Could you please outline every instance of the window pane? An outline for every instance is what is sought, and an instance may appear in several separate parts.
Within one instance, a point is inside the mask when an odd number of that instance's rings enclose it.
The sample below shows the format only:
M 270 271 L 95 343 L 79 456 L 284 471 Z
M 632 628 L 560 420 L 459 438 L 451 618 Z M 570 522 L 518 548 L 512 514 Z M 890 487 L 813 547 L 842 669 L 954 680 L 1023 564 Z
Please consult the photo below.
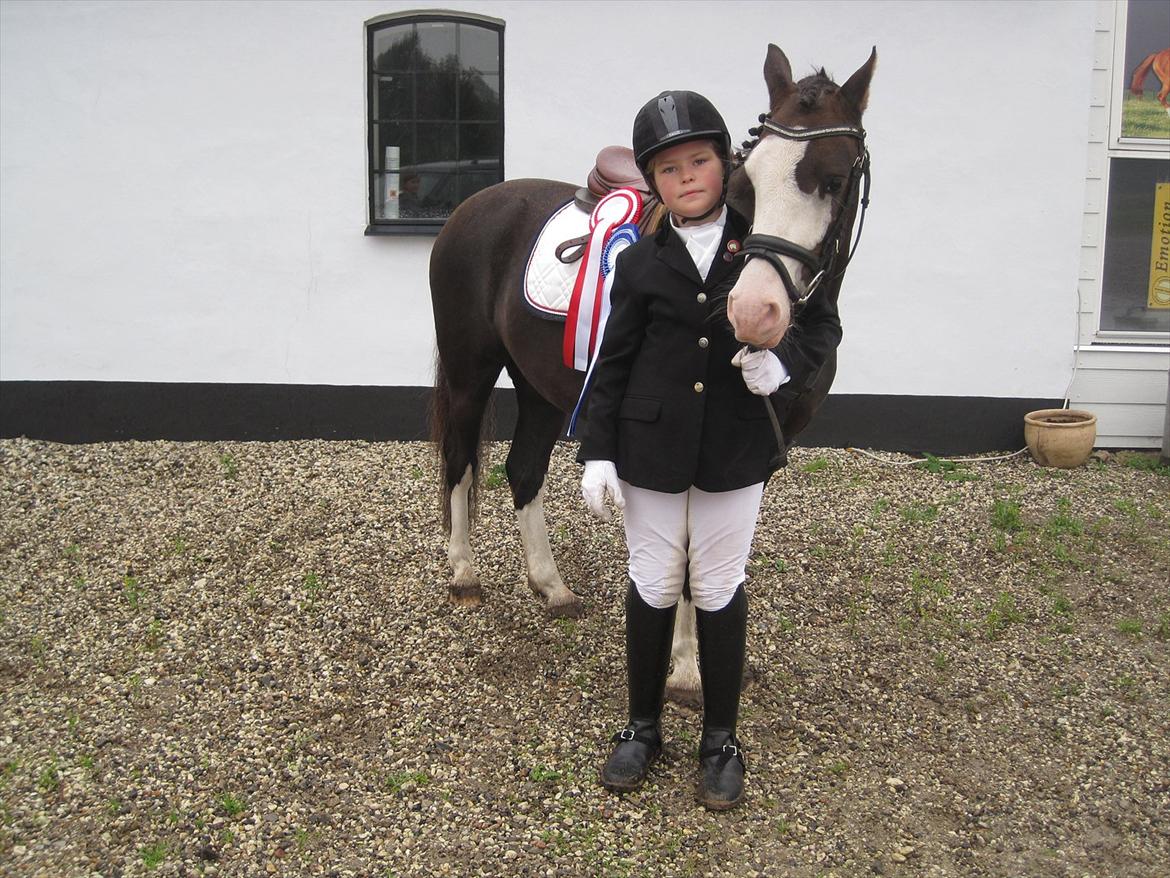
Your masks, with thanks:
M 399 166 L 415 163 L 414 145 L 411 125 L 394 123 L 379 123 L 374 126 L 374 171 L 395 170 L 393 163 L 393 148 L 397 148 Z
M 417 173 L 404 174 L 402 178 L 417 177 L 417 184 L 411 181 L 410 185 L 415 189 L 415 194 L 408 205 L 400 205 L 400 213 L 419 218 L 444 218 L 450 214 L 458 204 L 457 181 L 456 174 L 434 168 L 421 167 Z
M 1170 46 L 1170 10 L 1164 0 L 1149 0 L 1149 2 L 1129 2 L 1127 8 L 1124 70 L 1129 73 L 1120 78 L 1114 87 L 1121 86 L 1122 114 L 1121 137 L 1162 140 L 1170 138 L 1170 118 L 1157 99 L 1162 82 L 1156 72 L 1157 64 L 1149 66 L 1139 80 L 1136 76 L 1137 71 L 1146 58 Z M 1132 92 L 1134 87 L 1141 96 Z
M 417 101 L 417 118 L 421 119 L 454 121 L 456 117 L 456 91 L 457 75 L 454 68 L 450 68 L 437 72 L 420 73 L 417 77 L 418 88 Z
M 456 64 L 456 41 L 457 25 L 453 23 L 439 22 L 422 22 L 417 25 L 420 57 L 419 61 L 420 69 L 437 66 L 450 56 L 452 64 Z
M 495 123 L 482 123 L 476 124 L 469 123 L 460 125 L 460 144 L 459 148 L 461 160 L 498 158 L 502 154 L 499 125 Z
M 374 216 L 379 219 L 396 219 L 397 201 L 397 190 L 399 175 L 376 173 L 374 177 Z
M 480 190 L 501 182 L 500 168 L 497 159 L 476 163 L 460 164 L 459 191 L 461 201 Z
M 1115 158 L 1111 159 L 1103 282 L 1101 330 L 1170 332 L 1170 307 L 1150 307 L 1151 283 L 1155 286 L 1155 302 L 1159 298 L 1156 291 L 1165 283 L 1158 279 L 1170 273 L 1162 267 L 1165 263 L 1153 249 L 1155 222 L 1155 191 L 1157 184 L 1170 182 L 1170 162 L 1154 159 Z M 1168 225 L 1165 217 L 1159 217 L 1159 243 L 1163 239 L 1161 230 Z
M 417 164 L 440 162 L 453 162 L 456 158 L 456 126 L 451 123 L 420 123 L 415 126 L 417 141 L 417 153 L 410 163 Z
M 488 120 L 495 121 L 500 118 L 499 105 L 499 75 L 481 75 L 471 72 L 464 71 L 461 77 L 459 98 L 460 106 L 460 118 L 464 120 Z
M 394 74 L 378 78 L 374 95 L 373 115 L 375 120 L 396 120 L 413 118 L 414 114 L 412 88 L 413 76 L 409 74 Z
M 374 68 L 376 72 L 402 72 L 414 70 L 417 54 L 416 50 L 417 38 L 414 33 L 414 25 L 408 24 L 381 29 L 373 33 L 373 54 Z
M 482 188 L 495 185 L 501 181 L 494 173 L 482 172 L 484 173 L 460 174 L 459 181 L 459 201 L 471 197 Z
M 470 25 L 459 25 L 459 58 L 461 66 L 464 70 L 473 70 L 483 73 L 499 73 L 499 35 L 497 31 Z

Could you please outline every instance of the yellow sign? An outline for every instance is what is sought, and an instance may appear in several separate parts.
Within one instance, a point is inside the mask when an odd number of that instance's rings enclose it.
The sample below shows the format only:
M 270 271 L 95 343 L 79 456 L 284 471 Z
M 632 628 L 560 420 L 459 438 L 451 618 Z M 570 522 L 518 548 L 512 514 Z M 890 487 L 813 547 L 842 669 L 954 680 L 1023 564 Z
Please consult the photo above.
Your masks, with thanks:
M 1147 308 L 1156 309 L 1170 309 L 1170 183 L 1157 183 L 1155 192 Z

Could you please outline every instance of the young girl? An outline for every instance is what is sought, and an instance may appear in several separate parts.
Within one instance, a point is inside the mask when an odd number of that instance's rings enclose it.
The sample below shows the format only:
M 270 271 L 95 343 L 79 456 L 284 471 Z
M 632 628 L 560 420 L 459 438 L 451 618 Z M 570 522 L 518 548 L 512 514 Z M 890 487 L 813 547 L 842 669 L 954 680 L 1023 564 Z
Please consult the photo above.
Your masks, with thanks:
M 742 800 L 745 763 L 736 728 L 746 642 L 747 598 L 742 584 L 764 484 L 783 458 L 761 396 L 770 395 L 782 422 L 787 405 L 807 385 L 842 335 L 835 306 L 825 297 L 811 299 L 776 350 L 743 351 L 715 309 L 720 291 L 728 289 L 743 261 L 734 257 L 749 229 L 749 221 L 724 205 L 730 168 L 730 136 L 720 114 L 706 98 L 689 91 L 667 91 L 646 103 L 634 120 L 633 146 L 638 166 L 670 214 L 657 233 L 645 237 L 620 255 L 612 294 L 612 308 L 598 356 L 578 457 L 585 465 L 581 491 L 591 511 L 608 521 L 607 496 L 624 512 L 630 578 L 625 605 L 629 716 L 600 775 L 605 788 L 621 792 L 639 789 L 663 746 L 659 727 L 677 603 L 688 578 L 695 609 L 704 704 L 698 799 L 705 807 L 727 810 Z

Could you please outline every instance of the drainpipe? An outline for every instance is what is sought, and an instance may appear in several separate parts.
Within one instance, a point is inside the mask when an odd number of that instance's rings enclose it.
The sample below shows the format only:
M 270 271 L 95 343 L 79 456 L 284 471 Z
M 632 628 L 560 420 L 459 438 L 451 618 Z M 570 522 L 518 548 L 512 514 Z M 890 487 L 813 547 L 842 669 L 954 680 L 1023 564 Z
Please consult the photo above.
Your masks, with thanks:
M 1167 398 L 1165 413 L 1160 461 L 1162 465 L 1170 466 L 1170 373 L 1168 373 Z

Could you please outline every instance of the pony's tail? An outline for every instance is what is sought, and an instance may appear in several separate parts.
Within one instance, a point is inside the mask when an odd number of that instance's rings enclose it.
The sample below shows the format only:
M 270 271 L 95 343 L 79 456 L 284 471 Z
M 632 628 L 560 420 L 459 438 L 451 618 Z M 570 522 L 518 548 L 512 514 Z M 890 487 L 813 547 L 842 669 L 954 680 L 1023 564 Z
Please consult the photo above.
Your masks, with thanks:
M 1158 53 L 1152 53 L 1139 64 L 1134 73 L 1131 83 L 1130 89 L 1132 93 L 1140 98 L 1143 94 L 1144 90 L 1144 80 Z
M 451 517 L 450 499 L 452 486 L 449 481 L 450 460 L 455 453 L 458 440 L 455 428 L 451 421 L 451 388 L 440 358 L 436 352 L 434 372 L 435 380 L 428 413 L 430 435 L 435 447 L 438 490 L 438 498 L 445 532 L 450 535 Z M 473 482 L 469 496 L 469 517 L 474 514 L 476 491 L 477 473 L 473 473 Z

